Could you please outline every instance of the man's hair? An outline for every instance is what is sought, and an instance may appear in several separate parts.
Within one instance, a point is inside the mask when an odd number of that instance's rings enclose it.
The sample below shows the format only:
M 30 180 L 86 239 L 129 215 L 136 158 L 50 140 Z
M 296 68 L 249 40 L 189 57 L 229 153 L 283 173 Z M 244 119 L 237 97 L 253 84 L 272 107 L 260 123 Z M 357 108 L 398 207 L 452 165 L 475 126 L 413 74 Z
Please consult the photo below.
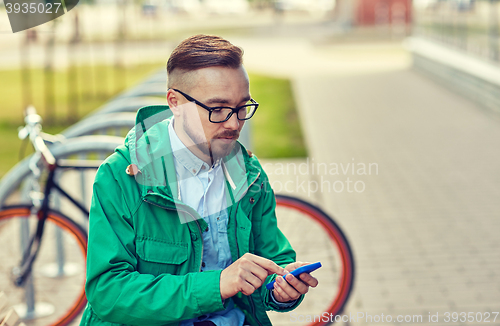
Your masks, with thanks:
M 221 66 L 231 68 L 239 68 L 242 64 L 243 50 L 224 39 L 218 36 L 200 34 L 188 38 L 181 42 L 173 51 L 167 63 L 167 73 L 170 77 L 171 73 L 176 69 L 184 71 L 191 71 L 203 68 L 215 66 Z

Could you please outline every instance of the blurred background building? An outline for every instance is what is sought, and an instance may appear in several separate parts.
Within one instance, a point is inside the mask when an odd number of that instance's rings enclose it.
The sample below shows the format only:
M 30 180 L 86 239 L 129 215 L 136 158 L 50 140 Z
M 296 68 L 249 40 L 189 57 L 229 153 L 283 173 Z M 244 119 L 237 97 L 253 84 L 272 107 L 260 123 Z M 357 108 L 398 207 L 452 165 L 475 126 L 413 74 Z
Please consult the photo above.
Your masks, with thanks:
M 484 106 L 498 112 L 500 105 L 499 97 L 500 73 L 498 68 L 499 60 L 499 2 L 495 0 L 434 0 L 430 1 L 423 0 L 414 2 L 414 15 L 413 36 L 408 43 L 414 54 L 414 65 L 420 69 L 436 77 L 444 83 Z

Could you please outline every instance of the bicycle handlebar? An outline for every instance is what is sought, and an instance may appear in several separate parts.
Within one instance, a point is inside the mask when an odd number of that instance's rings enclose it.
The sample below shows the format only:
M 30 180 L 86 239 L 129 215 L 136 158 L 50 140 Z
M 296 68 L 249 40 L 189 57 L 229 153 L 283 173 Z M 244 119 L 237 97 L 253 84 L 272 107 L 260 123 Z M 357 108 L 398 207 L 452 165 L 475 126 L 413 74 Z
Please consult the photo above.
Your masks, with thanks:
M 43 137 L 41 122 L 42 122 L 42 118 L 37 114 L 34 106 L 31 105 L 26 108 L 25 113 L 25 121 L 26 125 L 18 131 L 18 137 L 21 139 L 29 138 L 36 152 L 40 154 L 49 167 L 55 166 L 56 162 L 55 158 L 47 146 Z

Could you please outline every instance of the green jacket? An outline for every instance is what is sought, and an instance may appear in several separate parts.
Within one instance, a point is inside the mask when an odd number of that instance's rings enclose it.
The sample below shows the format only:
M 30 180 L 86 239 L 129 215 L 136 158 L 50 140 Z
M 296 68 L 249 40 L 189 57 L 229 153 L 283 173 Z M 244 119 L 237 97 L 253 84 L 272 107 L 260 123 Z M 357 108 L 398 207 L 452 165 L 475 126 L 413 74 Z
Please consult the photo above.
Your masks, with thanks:
M 178 325 L 179 321 L 225 309 L 219 293 L 220 271 L 201 271 L 203 246 L 202 231 L 208 226 L 195 210 L 179 201 L 176 195 L 178 190 L 174 165 L 167 128 L 172 114 L 167 106 L 149 106 L 138 111 L 136 127 L 130 131 L 123 145 L 100 166 L 95 179 L 90 218 L 86 289 L 88 304 L 84 312 L 80 325 Z M 270 259 L 283 267 L 295 261 L 295 253 L 287 240 L 277 227 L 275 212 L 275 199 L 267 177 L 256 157 L 249 155 L 243 147 L 236 146 L 234 152 L 224 159 L 229 197 L 235 199 L 229 207 L 228 238 L 233 261 L 248 252 Z M 265 310 L 280 310 L 271 300 L 269 291 L 263 286 L 248 297 L 240 293 L 232 298 L 235 304 L 245 313 L 247 321 L 253 325 L 271 325 Z M 140 171 L 135 176 L 126 172 L 129 164 L 135 164 Z M 279 311 L 290 311 L 299 304 L 301 299 L 293 307 Z M 272 275 L 266 280 L 266 284 L 276 276 Z

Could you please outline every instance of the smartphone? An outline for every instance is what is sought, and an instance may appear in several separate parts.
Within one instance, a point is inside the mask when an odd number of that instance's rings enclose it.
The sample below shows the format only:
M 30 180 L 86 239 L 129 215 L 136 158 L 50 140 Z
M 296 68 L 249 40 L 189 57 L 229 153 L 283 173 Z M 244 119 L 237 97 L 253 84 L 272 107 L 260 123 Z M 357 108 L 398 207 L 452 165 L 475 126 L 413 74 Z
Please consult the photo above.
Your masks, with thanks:
M 322 266 L 320 262 L 315 262 L 317 263 L 314 263 L 302 266 L 296 269 L 291 272 L 290 273 L 296 277 L 303 273 L 309 273 L 315 270 L 316 270 Z M 266 285 L 266 288 L 270 290 L 274 288 L 274 286 L 275 280 Z

